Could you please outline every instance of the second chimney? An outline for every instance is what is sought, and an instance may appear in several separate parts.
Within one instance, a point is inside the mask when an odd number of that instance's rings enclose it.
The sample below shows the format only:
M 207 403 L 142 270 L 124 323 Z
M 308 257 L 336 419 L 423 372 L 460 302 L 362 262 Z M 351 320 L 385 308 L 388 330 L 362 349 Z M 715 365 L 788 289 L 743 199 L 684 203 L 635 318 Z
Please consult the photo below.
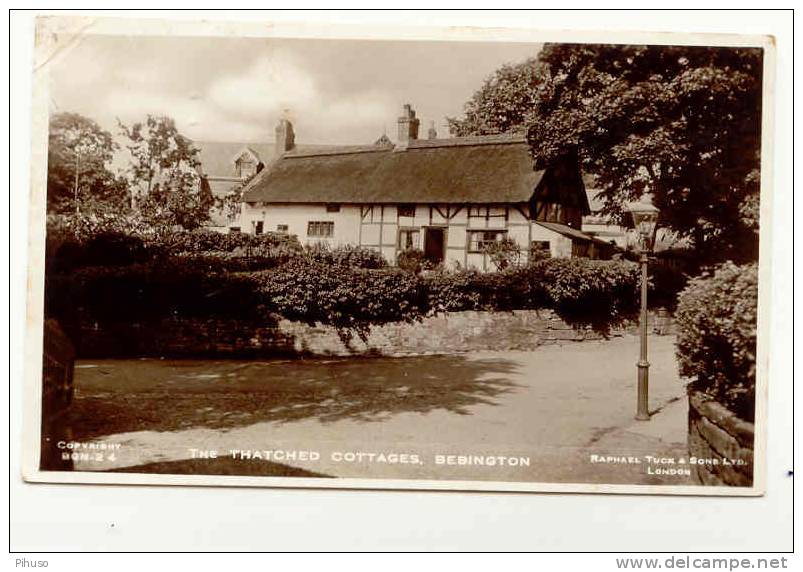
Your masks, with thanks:
M 294 130 L 291 122 L 285 119 L 281 119 L 275 129 L 275 153 L 280 156 L 292 150 L 295 146 L 294 139 Z
M 416 118 L 415 113 L 410 104 L 404 104 L 402 116 L 398 118 L 398 142 L 399 146 L 404 147 L 408 146 L 410 142 L 417 139 L 420 121 Z

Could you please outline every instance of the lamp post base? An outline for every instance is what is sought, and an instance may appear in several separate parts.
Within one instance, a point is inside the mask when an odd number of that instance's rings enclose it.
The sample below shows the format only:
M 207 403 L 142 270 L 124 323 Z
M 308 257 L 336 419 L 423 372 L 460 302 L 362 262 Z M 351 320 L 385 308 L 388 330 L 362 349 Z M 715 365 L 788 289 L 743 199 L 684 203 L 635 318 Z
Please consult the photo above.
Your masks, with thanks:
M 650 420 L 648 401 L 649 369 L 650 364 L 645 361 L 640 361 L 637 363 L 638 373 L 637 401 L 637 411 L 635 420 L 646 421 Z

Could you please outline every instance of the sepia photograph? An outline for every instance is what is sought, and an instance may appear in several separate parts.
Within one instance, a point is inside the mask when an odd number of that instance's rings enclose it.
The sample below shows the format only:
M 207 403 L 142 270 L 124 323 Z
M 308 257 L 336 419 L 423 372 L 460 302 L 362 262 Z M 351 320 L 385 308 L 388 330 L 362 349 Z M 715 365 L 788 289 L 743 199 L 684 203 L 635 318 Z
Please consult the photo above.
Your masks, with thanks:
M 43 349 L 28 371 L 24 479 L 39 482 L 738 495 L 762 495 L 765 490 L 766 317 L 768 262 L 762 255 L 771 203 L 771 121 L 774 45 L 768 36 L 661 35 L 650 41 L 623 35 L 542 34 L 425 38 L 283 35 L 266 28 L 171 28 L 152 22 L 109 18 L 86 28 L 78 18 L 52 16 L 37 19 L 34 80 L 34 156 L 31 198 L 32 247 L 28 309 L 29 334 Z

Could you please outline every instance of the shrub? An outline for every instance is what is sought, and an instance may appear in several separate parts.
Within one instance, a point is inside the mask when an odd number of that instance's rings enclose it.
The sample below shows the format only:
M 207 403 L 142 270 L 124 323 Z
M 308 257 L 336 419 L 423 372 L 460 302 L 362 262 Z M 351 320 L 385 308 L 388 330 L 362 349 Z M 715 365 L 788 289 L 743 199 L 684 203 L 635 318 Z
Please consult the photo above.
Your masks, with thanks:
M 728 262 L 713 270 L 691 280 L 680 296 L 675 318 L 679 329 L 677 352 L 681 374 L 692 379 L 691 387 L 704 392 L 720 401 L 745 419 L 752 420 L 754 416 L 758 273 L 757 263 L 740 266 Z
M 388 267 L 387 261 L 381 253 L 375 250 L 348 245 L 343 246 L 331 247 L 325 243 L 312 245 L 307 247 L 304 252 L 306 258 L 314 263 L 325 264 L 336 266 L 346 266 L 354 268 L 369 269 L 378 269 Z
M 663 307 L 672 310 L 676 308 L 678 295 L 686 286 L 688 282 L 688 275 L 682 271 L 660 263 L 654 263 L 649 265 L 649 302 L 651 306 L 658 307 Z
M 640 277 L 638 265 L 624 261 L 603 261 L 574 258 L 572 259 L 551 259 L 538 262 L 533 266 L 541 268 L 543 275 L 542 279 L 549 306 L 553 308 L 568 322 L 590 325 L 603 331 L 613 324 L 634 314 L 637 309 L 639 300 Z
M 128 322 L 144 322 L 176 316 L 195 317 L 252 318 L 260 313 L 260 300 L 248 275 L 210 271 L 205 264 L 192 259 L 169 258 L 125 266 L 103 267 L 99 266 L 80 269 L 67 274 L 56 274 L 46 277 L 46 314 L 67 323 L 75 323 L 82 316 L 101 323 Z
M 428 313 L 450 312 L 480 309 L 483 305 L 481 293 L 474 288 L 476 277 L 479 273 L 474 270 L 464 270 L 449 272 L 441 270 L 427 274 L 423 279 L 427 296 Z
M 294 237 L 277 233 L 270 233 L 256 236 L 239 233 L 224 234 L 205 229 L 198 229 L 193 231 L 162 229 L 146 233 L 108 228 L 95 229 L 90 232 L 85 229 L 76 235 L 64 223 L 48 229 L 48 272 L 66 272 L 79 268 L 98 266 L 123 266 L 136 263 L 144 263 L 159 257 L 181 256 L 186 257 L 195 256 L 222 271 L 228 269 L 234 271 L 255 270 L 273 267 L 299 255 L 303 249 Z
M 484 252 L 489 255 L 490 259 L 497 271 L 503 271 L 509 268 L 518 266 L 521 262 L 521 249 L 516 241 L 508 237 L 507 237 L 489 244 L 484 248 Z
M 427 294 L 429 313 L 449 312 L 467 310 L 510 310 L 531 307 L 527 298 L 522 289 L 517 288 L 517 272 L 484 273 L 471 269 L 467 270 L 447 271 L 442 269 L 426 274 L 422 278 Z
M 253 274 L 253 278 L 259 286 L 259 292 L 266 307 L 288 319 L 314 324 L 318 322 L 335 326 L 347 341 L 354 331 L 364 339 L 371 326 L 389 322 L 418 320 L 425 311 L 426 301 L 420 282 L 416 277 L 396 269 L 373 270 L 333 265 L 304 259 L 295 259 L 276 269 Z
M 403 270 L 415 274 L 419 274 L 424 267 L 426 262 L 424 253 L 421 249 L 411 248 L 399 252 L 397 255 L 396 265 Z

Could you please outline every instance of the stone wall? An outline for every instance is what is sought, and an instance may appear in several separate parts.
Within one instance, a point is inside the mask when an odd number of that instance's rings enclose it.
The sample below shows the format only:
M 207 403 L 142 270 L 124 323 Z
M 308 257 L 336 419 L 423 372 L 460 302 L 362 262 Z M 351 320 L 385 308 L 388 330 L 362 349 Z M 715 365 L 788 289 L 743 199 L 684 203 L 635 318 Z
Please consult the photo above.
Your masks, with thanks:
M 104 358 L 156 356 L 163 357 L 219 357 L 223 358 L 276 357 L 295 354 L 293 340 L 281 332 L 275 324 L 256 324 L 239 320 L 197 319 L 165 319 L 155 323 L 130 323 L 101 326 L 91 323 L 84 323 L 77 334 L 72 336 L 76 341 L 78 357 Z
M 279 324 L 280 330 L 294 340 L 295 350 L 300 353 L 337 356 L 358 355 L 377 355 L 394 356 L 457 353 L 487 350 L 530 350 L 541 345 L 601 339 L 607 336 L 613 337 L 636 332 L 636 323 L 626 323 L 605 333 L 595 331 L 588 327 L 579 327 L 568 324 L 550 310 L 523 310 L 508 312 L 468 311 L 437 315 L 415 323 L 392 323 L 372 328 L 367 340 L 353 339 L 346 345 L 332 327 L 311 327 L 305 324 L 283 320 Z M 650 321 L 652 330 L 667 334 L 673 330 L 670 317 L 653 315 Z
M 723 405 L 702 393 L 696 391 L 689 394 L 689 421 L 688 444 L 693 476 L 699 484 L 718 486 L 751 486 L 753 481 L 753 459 L 754 425 L 739 418 Z
M 390 356 L 444 354 L 488 350 L 529 350 L 545 344 L 566 343 L 615 336 L 636 332 L 636 323 L 627 323 L 604 334 L 585 327 L 577 327 L 566 323 L 550 310 L 506 312 L 458 312 L 429 317 L 420 322 L 406 323 L 392 323 L 372 328 L 366 341 L 355 337 L 346 342 L 331 326 L 316 326 L 283 320 L 273 324 L 256 324 L 233 320 L 172 319 L 153 324 L 118 324 L 109 328 L 87 323 L 76 334 L 78 356 L 95 358 L 137 356 L 193 357 L 259 357 L 376 355 Z M 651 315 L 651 331 L 658 333 L 672 333 L 673 326 L 669 316 Z

